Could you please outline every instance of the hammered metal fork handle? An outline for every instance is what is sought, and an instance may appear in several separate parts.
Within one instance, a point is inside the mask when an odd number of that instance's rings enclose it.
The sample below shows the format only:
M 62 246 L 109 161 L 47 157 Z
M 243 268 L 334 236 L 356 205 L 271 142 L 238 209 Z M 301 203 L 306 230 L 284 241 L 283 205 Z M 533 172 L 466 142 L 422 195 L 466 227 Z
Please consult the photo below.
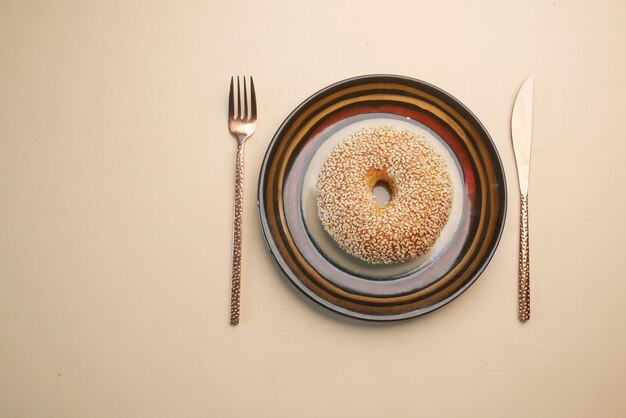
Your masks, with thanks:
M 519 304 L 518 317 L 521 322 L 527 322 L 530 318 L 530 287 L 529 239 L 528 216 L 528 195 L 521 194 L 520 229 L 519 269 L 518 282 L 518 300 Z
M 242 224 L 243 202 L 243 185 L 244 141 L 238 141 L 236 164 L 235 189 L 234 214 L 233 235 L 232 262 L 231 295 L 230 310 L 230 324 L 235 325 L 239 324 L 240 310 L 241 265 L 242 255 Z

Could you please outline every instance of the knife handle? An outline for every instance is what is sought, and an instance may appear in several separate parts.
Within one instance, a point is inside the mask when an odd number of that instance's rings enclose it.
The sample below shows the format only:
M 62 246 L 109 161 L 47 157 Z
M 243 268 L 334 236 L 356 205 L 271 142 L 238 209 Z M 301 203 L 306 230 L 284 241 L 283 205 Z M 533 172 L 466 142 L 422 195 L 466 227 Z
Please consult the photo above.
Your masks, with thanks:
M 519 267 L 518 274 L 518 300 L 519 304 L 518 317 L 521 322 L 527 322 L 530 318 L 530 283 L 529 270 L 530 266 L 529 259 L 529 239 L 528 216 L 528 194 L 521 194 L 520 229 Z

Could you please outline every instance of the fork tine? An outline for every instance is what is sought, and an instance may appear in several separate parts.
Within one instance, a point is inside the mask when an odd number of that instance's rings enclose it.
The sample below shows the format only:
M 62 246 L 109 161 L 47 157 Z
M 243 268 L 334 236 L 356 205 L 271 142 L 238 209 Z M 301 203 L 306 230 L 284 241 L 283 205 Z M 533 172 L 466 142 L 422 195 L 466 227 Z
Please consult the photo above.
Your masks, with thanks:
M 228 113 L 229 119 L 234 119 L 234 92 L 233 77 L 231 76 L 230 86 L 229 95 L 229 102 Z
M 241 115 L 241 118 L 245 120 L 249 120 L 250 118 L 250 111 L 248 107 L 247 89 L 246 86 L 247 85 L 246 81 L 246 77 L 244 75 L 243 79 L 244 93 L 243 91 L 244 101 L 244 110 Z
M 254 121 L 256 121 L 257 117 L 257 113 L 256 98 L 254 85 L 252 76 L 250 76 L 251 97 L 251 115 L 250 119 Z
M 237 117 L 239 120 L 242 116 L 241 101 L 241 93 L 240 80 L 238 75 L 237 77 Z

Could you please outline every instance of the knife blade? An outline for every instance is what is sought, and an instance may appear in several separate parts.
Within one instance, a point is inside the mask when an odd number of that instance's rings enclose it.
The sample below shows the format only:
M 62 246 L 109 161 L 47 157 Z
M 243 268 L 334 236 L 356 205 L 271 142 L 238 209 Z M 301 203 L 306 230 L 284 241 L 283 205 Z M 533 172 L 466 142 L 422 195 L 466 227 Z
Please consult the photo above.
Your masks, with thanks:
M 528 211 L 528 188 L 531 150 L 533 99 L 533 79 L 531 75 L 525 81 L 519 91 L 514 104 L 511 123 L 511 133 L 518 174 L 518 178 L 520 190 L 520 238 L 518 280 L 518 317 L 521 322 L 527 322 L 530 318 L 530 289 Z

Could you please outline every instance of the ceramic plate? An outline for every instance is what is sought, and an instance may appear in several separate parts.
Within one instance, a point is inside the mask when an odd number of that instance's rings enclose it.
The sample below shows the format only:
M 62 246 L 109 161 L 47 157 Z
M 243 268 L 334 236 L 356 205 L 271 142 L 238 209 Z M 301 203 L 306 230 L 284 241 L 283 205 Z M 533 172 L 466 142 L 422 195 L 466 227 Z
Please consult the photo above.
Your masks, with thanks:
M 307 99 L 290 114 L 277 131 L 269 146 L 261 169 L 258 201 L 261 226 L 269 250 L 289 280 L 302 292 L 326 308 L 344 315 L 365 320 L 389 321 L 415 317 L 437 309 L 457 297 L 477 279 L 489 262 L 498 244 L 503 229 L 506 209 L 506 185 L 501 161 L 489 134 L 475 116 L 461 103 L 443 90 L 422 81 L 405 77 L 386 75 L 372 75 L 348 79 L 325 88 Z M 453 184 L 454 194 L 450 218 L 434 246 L 425 254 L 412 261 L 388 265 L 375 265 L 364 262 L 343 251 L 325 231 L 317 216 L 316 183 L 322 164 L 336 145 L 352 133 L 367 126 L 393 126 L 421 134 L 444 156 Z

